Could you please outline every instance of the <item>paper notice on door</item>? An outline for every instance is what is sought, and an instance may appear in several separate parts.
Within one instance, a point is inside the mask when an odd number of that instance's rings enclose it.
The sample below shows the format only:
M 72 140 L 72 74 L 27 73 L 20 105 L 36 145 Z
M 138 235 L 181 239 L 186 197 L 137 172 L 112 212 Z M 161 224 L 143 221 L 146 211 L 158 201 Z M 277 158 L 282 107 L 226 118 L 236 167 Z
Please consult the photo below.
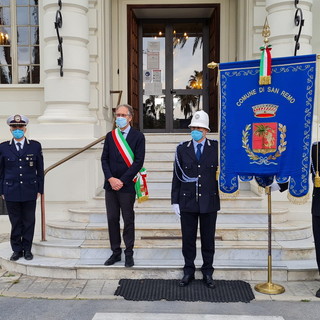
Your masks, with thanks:
M 144 95 L 150 96 L 153 95 L 162 95 L 162 83 L 160 82 L 155 82 L 153 83 L 145 83 L 145 90 Z
M 159 52 L 160 50 L 160 41 L 148 41 L 148 48 L 147 46 L 148 51 Z
M 153 70 L 152 81 L 155 82 L 161 82 L 161 70 Z
M 143 82 L 151 82 L 152 78 L 152 71 L 150 70 L 143 70 Z
M 147 55 L 147 69 L 159 69 L 159 52 L 148 52 Z

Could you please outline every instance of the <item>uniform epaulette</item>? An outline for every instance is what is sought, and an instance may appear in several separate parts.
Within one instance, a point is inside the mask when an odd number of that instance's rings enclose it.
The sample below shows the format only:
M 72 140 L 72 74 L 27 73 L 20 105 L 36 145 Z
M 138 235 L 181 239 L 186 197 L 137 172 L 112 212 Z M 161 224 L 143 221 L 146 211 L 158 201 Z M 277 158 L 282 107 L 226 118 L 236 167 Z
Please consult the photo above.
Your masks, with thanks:
M 317 145 L 318 141 L 316 141 L 312 144 L 314 145 Z
M 4 141 L 0 143 L 1 144 L 9 143 L 11 141 L 9 140 L 5 141 Z
M 188 143 L 190 141 L 182 141 L 184 142 L 180 142 L 178 146 Z

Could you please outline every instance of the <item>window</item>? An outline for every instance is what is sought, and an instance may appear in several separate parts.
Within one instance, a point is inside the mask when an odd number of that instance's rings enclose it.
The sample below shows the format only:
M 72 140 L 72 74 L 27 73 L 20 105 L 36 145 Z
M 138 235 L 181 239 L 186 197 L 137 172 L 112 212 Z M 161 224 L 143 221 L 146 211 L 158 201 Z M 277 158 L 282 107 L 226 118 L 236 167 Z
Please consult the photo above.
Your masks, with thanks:
M 40 82 L 40 59 L 39 36 L 38 1 L 39 0 L 0 0 L 0 84 L 35 84 Z

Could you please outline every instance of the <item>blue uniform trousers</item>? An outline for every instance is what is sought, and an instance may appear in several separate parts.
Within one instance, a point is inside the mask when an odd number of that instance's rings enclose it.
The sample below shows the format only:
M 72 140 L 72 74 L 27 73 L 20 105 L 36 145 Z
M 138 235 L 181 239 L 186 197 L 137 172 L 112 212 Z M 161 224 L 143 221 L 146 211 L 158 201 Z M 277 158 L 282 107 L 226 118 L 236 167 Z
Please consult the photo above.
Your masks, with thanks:
M 182 252 L 185 260 L 184 271 L 184 275 L 194 275 L 195 271 L 195 266 L 194 261 L 196 257 L 196 244 L 198 225 L 198 221 L 200 221 L 200 228 L 201 250 L 203 260 L 203 264 L 201 268 L 203 275 L 212 275 L 214 270 L 213 265 L 213 260 L 215 249 L 215 233 L 217 212 L 207 213 L 199 213 L 181 212 L 181 220 L 182 242 Z
M 31 251 L 32 243 L 34 235 L 35 222 L 35 218 L 36 200 L 19 202 L 10 201 L 6 201 L 6 204 L 9 217 L 12 226 L 10 239 L 12 250 L 15 252 L 27 251 Z
M 312 215 L 312 222 L 314 241 L 315 243 L 316 257 L 318 269 L 320 275 L 320 216 L 314 215 Z

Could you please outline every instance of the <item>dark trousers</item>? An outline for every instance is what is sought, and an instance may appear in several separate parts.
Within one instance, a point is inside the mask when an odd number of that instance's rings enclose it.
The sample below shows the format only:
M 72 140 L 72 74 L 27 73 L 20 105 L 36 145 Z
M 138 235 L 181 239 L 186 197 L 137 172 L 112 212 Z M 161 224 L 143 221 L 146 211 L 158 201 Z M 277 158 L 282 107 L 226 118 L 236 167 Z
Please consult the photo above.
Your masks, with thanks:
M 201 250 L 203 262 L 201 269 L 203 275 L 212 275 L 214 270 L 213 265 L 213 260 L 215 249 L 215 235 L 217 212 L 207 213 L 203 214 L 197 213 L 191 213 L 181 212 L 182 247 L 182 252 L 185 260 L 184 271 L 184 275 L 194 275 L 195 270 L 195 266 L 194 261 L 196 257 L 196 244 L 198 224 L 198 220 L 200 220 L 200 228 Z
M 6 200 L 6 204 L 8 213 L 12 228 L 11 231 L 10 241 L 13 252 L 27 251 L 31 251 L 34 234 L 35 224 L 35 220 L 36 200 L 31 201 L 19 202 L 7 201 Z
M 315 244 L 316 258 L 318 269 L 320 275 L 320 216 L 312 215 L 312 223 L 314 240 Z
M 118 191 L 106 191 L 105 196 L 107 215 L 109 237 L 111 248 L 114 254 L 121 254 L 122 250 L 121 249 L 120 221 L 120 210 L 121 212 L 124 224 L 123 233 L 123 239 L 126 247 L 124 251 L 125 255 L 128 256 L 133 255 L 133 250 L 135 237 L 134 212 L 133 208 L 135 200 L 135 193 L 122 193 Z

